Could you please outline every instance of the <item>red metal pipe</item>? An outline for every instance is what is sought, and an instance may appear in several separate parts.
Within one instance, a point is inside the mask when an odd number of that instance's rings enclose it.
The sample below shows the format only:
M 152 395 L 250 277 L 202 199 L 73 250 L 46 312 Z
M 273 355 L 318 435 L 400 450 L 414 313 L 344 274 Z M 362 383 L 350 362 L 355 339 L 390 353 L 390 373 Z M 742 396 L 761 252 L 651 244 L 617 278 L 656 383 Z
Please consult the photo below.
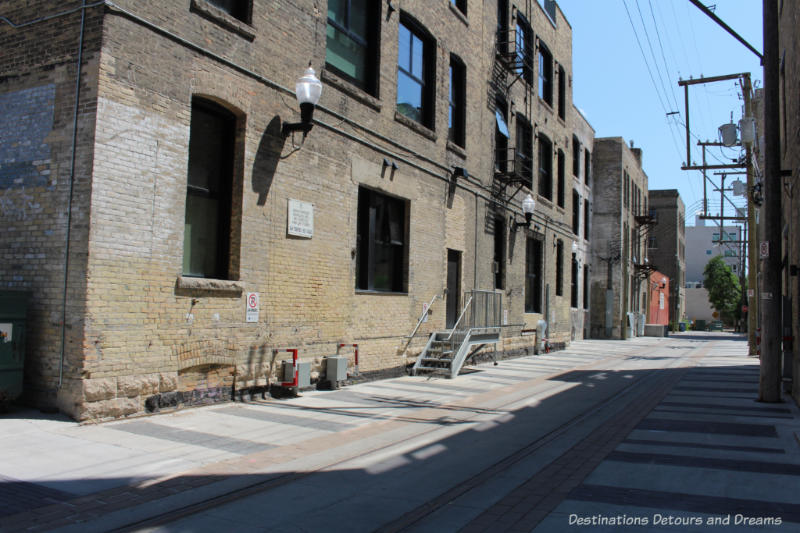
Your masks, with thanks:
M 350 346 L 354 348 L 354 375 L 359 375 L 359 371 L 358 367 L 359 365 L 359 360 L 358 343 L 349 344 L 345 343 L 340 343 L 337 347 L 337 356 L 341 348 L 346 346 Z
M 280 352 L 287 352 L 292 353 L 293 380 L 289 382 L 281 382 L 279 386 L 286 387 L 298 387 L 298 371 L 299 367 L 298 362 L 298 349 L 286 349 L 280 350 L 276 349 L 272 351 L 274 355 Z

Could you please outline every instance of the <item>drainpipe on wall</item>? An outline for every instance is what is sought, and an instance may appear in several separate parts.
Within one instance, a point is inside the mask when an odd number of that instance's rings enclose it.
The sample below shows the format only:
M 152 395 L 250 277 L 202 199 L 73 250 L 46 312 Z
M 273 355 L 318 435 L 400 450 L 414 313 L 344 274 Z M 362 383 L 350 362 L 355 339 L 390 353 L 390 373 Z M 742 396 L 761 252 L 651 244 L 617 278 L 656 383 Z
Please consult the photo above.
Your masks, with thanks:
M 73 121 L 73 132 L 71 144 L 71 153 L 68 202 L 67 207 L 67 216 L 65 236 L 62 307 L 61 326 L 61 340 L 59 369 L 58 390 L 62 388 L 65 356 L 66 305 L 67 306 L 70 237 L 76 161 L 77 130 L 78 124 L 82 58 L 82 53 L 85 29 L 86 0 L 82 0 L 79 42 L 76 69 L 76 76 Z

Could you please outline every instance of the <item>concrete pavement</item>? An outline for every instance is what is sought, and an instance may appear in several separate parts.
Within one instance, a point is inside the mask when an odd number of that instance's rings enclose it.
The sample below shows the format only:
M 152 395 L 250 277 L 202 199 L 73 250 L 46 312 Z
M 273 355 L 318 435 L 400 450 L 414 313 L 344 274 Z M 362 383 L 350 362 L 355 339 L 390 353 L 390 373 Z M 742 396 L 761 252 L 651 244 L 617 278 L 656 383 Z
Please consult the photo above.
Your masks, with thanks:
M 800 506 L 795 503 L 800 485 L 800 416 L 794 404 L 765 405 L 754 402 L 758 374 L 757 359 L 747 358 L 745 342 L 728 334 L 684 335 L 667 339 L 645 338 L 623 341 L 578 341 L 564 351 L 478 366 L 454 380 L 407 377 L 351 386 L 338 391 L 312 391 L 294 399 L 218 405 L 98 425 L 79 425 L 62 418 L 22 410 L 0 417 L 0 530 L 106 531 L 138 524 L 130 530 L 215 531 L 246 527 L 269 531 L 371 531 L 377 529 L 431 531 L 563 531 L 587 529 L 594 531 L 707 531 L 710 526 L 727 531 L 753 531 L 765 524 L 776 531 L 800 531 Z

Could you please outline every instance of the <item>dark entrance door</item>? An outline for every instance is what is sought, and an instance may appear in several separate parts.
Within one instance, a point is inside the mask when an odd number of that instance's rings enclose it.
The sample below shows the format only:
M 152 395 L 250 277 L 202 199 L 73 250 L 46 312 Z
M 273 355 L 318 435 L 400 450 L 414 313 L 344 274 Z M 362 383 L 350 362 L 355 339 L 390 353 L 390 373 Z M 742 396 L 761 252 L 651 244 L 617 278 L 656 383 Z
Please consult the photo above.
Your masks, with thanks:
M 461 268 L 461 252 L 448 249 L 447 258 L 447 276 L 446 315 L 446 327 L 449 329 L 455 325 L 460 309 L 460 290 Z

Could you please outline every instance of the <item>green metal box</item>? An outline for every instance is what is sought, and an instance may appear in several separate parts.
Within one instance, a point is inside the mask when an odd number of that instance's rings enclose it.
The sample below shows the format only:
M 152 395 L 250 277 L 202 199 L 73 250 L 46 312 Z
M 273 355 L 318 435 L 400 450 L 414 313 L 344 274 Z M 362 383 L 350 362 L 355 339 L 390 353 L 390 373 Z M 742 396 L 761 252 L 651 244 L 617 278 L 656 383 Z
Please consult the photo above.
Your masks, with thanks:
M 17 399 L 22 393 L 25 350 L 26 316 L 30 293 L 18 291 L 0 291 L 0 404 Z

